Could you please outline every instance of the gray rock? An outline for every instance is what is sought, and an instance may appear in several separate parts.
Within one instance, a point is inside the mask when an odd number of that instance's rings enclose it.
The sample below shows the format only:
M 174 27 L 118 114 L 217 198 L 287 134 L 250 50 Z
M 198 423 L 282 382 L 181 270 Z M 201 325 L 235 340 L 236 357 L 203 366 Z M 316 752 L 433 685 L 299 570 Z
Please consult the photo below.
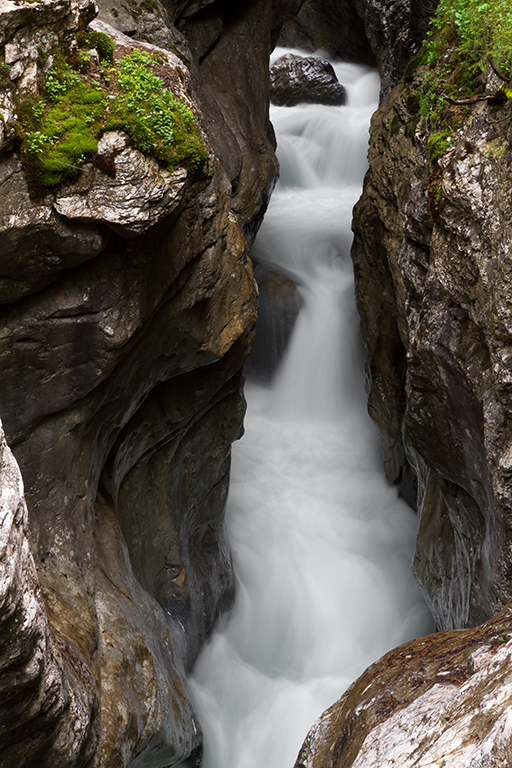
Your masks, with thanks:
M 339 82 L 333 67 L 327 60 L 315 57 L 303 57 L 292 54 L 286 54 L 273 65 L 270 71 L 270 97 L 273 104 L 283 106 L 294 106 L 300 103 L 314 103 L 339 106 L 345 103 L 346 99 L 345 88 Z
M 311 52 L 322 50 L 335 59 L 349 61 L 376 66 L 376 59 L 366 35 L 362 3 L 351 0 L 306 0 L 295 17 L 284 24 L 281 30 L 278 44 L 286 47 L 297 48 Z
M 366 348 L 370 412 L 380 427 L 388 479 L 399 483 L 412 466 L 418 480 L 417 504 L 419 523 L 414 570 L 439 628 L 473 626 L 496 614 L 512 597 L 509 562 L 511 506 L 510 447 L 510 335 L 512 331 L 509 264 L 512 180 L 510 146 L 507 139 L 508 114 L 498 100 L 475 102 L 464 117 L 445 155 L 432 167 L 428 159 L 427 134 L 417 126 L 417 93 L 425 72 L 420 67 L 407 89 L 396 88 L 375 116 L 371 128 L 370 167 L 362 198 L 355 210 L 353 255 L 357 281 L 357 296 Z

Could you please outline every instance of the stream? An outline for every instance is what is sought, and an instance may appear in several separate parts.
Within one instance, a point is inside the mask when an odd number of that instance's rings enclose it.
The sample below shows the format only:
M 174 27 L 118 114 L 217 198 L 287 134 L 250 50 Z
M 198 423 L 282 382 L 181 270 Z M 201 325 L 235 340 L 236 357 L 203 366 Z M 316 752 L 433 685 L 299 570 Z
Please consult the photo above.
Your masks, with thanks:
M 352 209 L 361 192 L 365 170 L 370 117 L 377 106 L 379 82 L 376 72 L 351 64 L 335 64 L 338 77 L 349 93 L 346 106 L 300 105 L 292 108 L 272 107 L 271 118 L 276 130 L 281 176 L 254 247 L 255 260 L 290 278 L 297 284 L 302 304 L 288 349 L 271 386 L 247 384 L 248 409 L 244 437 L 233 448 L 232 480 L 226 519 L 237 584 L 237 596 L 233 611 L 223 617 L 196 665 L 191 682 L 193 698 L 204 734 L 204 768 L 291 768 L 309 728 L 324 709 L 331 705 L 366 667 L 391 648 L 407 640 L 433 631 L 433 624 L 410 570 L 417 517 L 384 478 L 377 431 L 367 414 L 364 387 L 363 362 L 350 256 Z M 273 53 L 273 60 L 287 51 L 281 49 Z

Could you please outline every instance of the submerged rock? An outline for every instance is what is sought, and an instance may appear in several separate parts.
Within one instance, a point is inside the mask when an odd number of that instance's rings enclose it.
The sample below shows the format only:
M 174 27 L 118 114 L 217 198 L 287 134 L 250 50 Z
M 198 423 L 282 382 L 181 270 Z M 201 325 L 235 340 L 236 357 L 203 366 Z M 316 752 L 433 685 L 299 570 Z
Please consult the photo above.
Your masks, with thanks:
M 499 616 L 475 629 L 441 633 L 407 643 L 392 651 L 367 669 L 339 700 L 319 718 L 310 731 L 299 754 L 294 768 L 426 768 L 433 765 L 460 768 L 478 767 L 503 768 L 512 761 L 512 671 L 512 609 L 509 605 Z
M 302 303 L 296 286 L 291 280 L 276 272 L 260 265 L 255 265 L 255 278 L 257 282 L 259 291 L 259 311 L 254 344 L 245 365 L 246 374 L 251 379 L 262 382 L 267 382 L 271 381 L 287 348 Z
M 292 54 L 286 54 L 277 61 L 270 69 L 271 86 L 270 91 L 271 102 L 276 105 L 292 107 L 300 103 L 314 103 L 338 106 L 344 104 L 346 100 L 345 88 L 339 82 L 333 67 L 327 60 L 315 57 L 302 57 Z

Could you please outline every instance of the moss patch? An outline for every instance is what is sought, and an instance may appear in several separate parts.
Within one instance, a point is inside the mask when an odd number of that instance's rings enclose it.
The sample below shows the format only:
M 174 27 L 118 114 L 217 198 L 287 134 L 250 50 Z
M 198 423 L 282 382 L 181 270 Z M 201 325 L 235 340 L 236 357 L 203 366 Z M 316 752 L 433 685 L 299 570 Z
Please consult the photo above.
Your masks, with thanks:
M 450 145 L 451 131 L 444 131 L 442 132 L 434 133 L 429 136 L 428 141 L 429 158 L 431 163 L 434 164 L 446 151 Z
M 77 33 L 77 42 L 80 49 L 96 49 L 100 60 L 109 64 L 113 63 L 113 59 L 115 48 L 115 44 L 111 37 L 105 33 L 91 30 L 82 30 Z
M 54 62 L 40 96 L 26 98 L 19 107 L 17 129 L 21 144 L 21 159 L 28 177 L 36 191 L 52 190 L 77 178 L 84 163 L 97 153 L 99 137 L 107 130 L 121 130 L 126 132 L 137 149 L 154 157 L 170 171 L 180 166 L 194 172 L 203 166 L 207 158 L 207 153 L 194 116 L 187 104 L 165 88 L 163 80 L 156 72 L 162 63 L 159 56 L 135 49 L 115 63 L 113 59 L 114 43 L 106 34 L 84 31 L 78 35 L 79 49 L 69 61 L 58 52 L 53 52 Z M 100 62 L 87 54 L 94 47 L 98 53 Z

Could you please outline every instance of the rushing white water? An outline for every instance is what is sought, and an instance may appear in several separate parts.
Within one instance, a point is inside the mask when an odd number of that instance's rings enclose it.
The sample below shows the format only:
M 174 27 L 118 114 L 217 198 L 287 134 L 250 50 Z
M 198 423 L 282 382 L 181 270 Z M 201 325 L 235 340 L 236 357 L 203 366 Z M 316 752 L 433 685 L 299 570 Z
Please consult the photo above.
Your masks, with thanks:
M 205 736 L 205 768 L 292 768 L 301 743 L 313 722 L 371 662 L 395 645 L 434 629 L 409 569 L 417 520 L 383 477 L 377 434 L 367 415 L 350 255 L 352 207 L 360 194 L 366 163 L 369 119 L 377 101 L 379 83 L 376 74 L 353 65 L 337 65 L 338 80 L 347 86 L 349 101 L 345 107 L 308 106 L 272 108 L 282 174 L 255 246 L 256 259 L 290 276 L 300 285 L 303 303 L 287 353 L 272 389 L 249 386 L 245 438 L 234 447 L 232 479 L 227 518 L 238 589 L 235 608 L 222 622 L 199 659 L 192 681 L 193 695 Z

